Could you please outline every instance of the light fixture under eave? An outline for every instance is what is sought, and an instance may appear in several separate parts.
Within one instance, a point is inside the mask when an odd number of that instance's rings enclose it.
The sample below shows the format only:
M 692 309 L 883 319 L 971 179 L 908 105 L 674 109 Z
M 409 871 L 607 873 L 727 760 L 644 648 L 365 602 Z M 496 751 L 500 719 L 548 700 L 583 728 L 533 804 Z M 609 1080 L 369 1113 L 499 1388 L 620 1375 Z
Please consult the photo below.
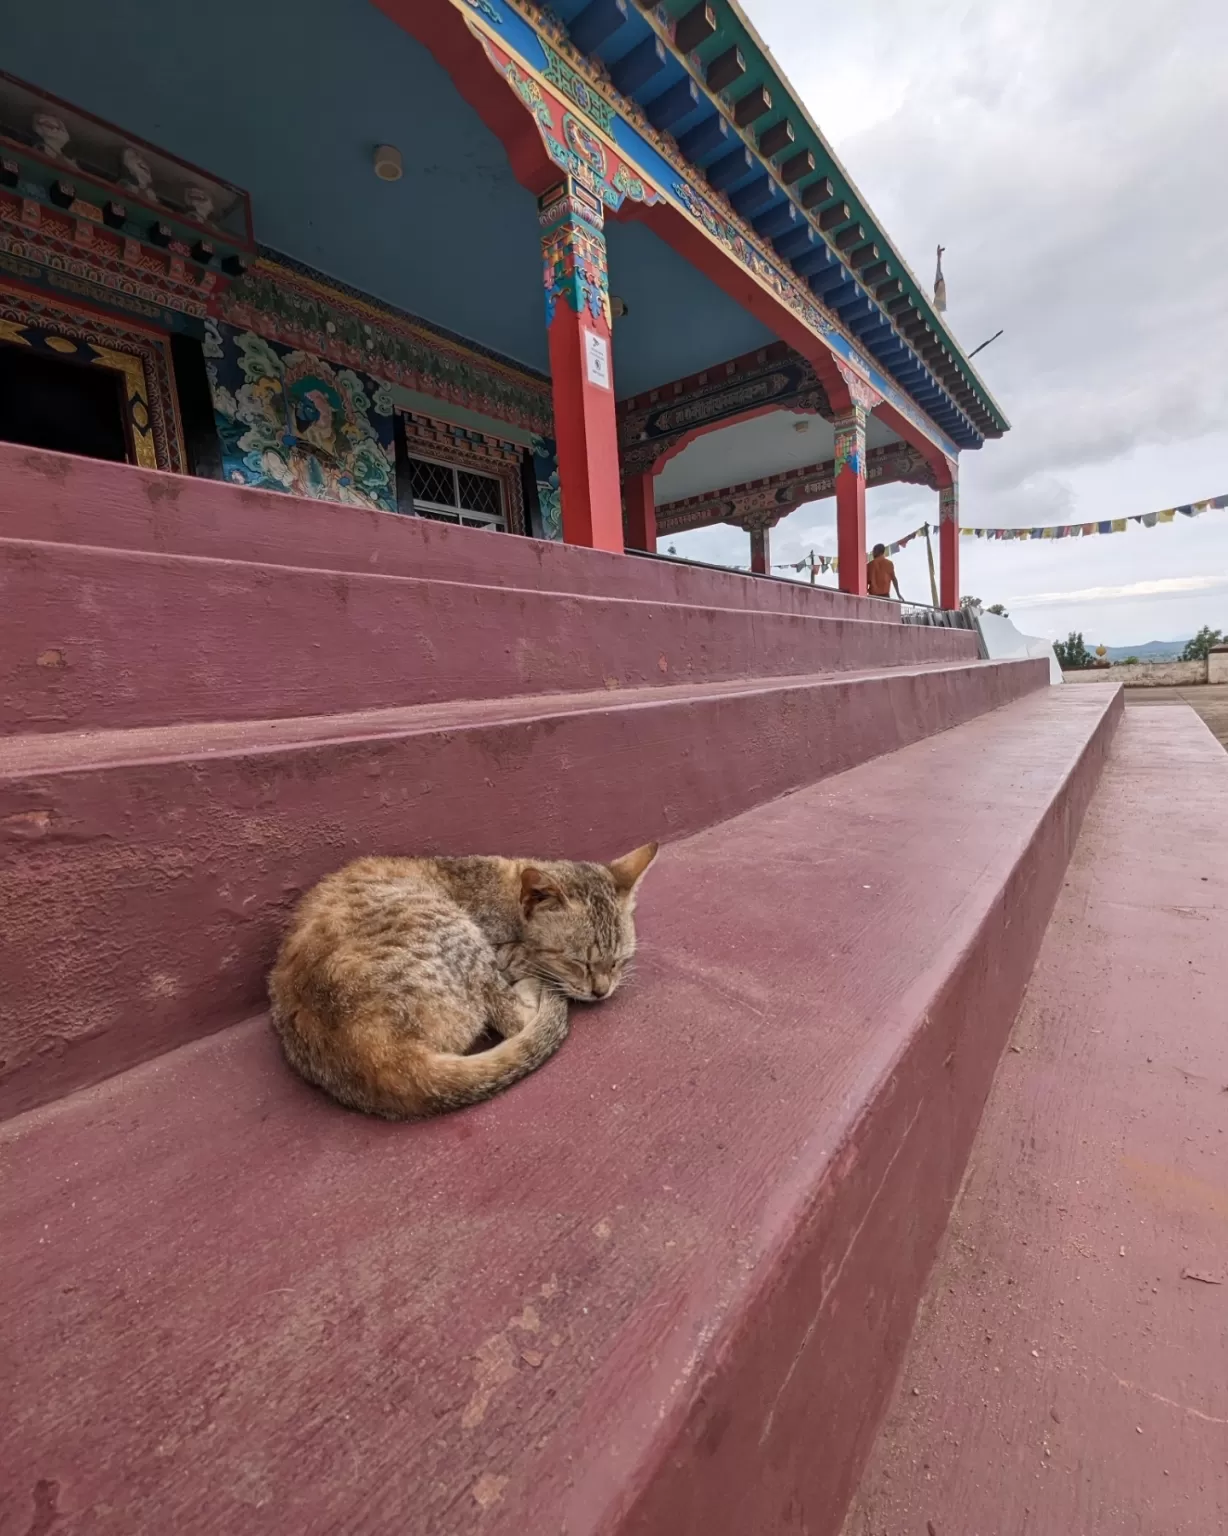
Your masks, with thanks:
M 388 183 L 398 181 L 403 176 L 403 166 L 401 152 L 392 145 L 378 145 L 375 150 L 373 160 L 375 175 Z
M 625 317 L 629 312 L 629 307 L 621 297 L 611 296 L 610 301 L 610 308 L 612 317 L 616 319 Z

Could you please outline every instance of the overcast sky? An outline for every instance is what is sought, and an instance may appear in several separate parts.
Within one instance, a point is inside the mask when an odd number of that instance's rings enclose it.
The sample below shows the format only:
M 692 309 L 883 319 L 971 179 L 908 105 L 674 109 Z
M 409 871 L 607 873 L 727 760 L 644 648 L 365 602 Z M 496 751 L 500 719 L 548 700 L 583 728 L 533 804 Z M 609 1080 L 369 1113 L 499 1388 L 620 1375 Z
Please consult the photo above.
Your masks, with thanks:
M 1147 512 L 1228 491 L 1228 0 L 901 0 L 815 6 L 813 0 L 743 0 L 749 15 L 900 252 L 928 289 L 937 241 L 946 246 L 947 320 L 967 352 L 1002 326 L 1005 332 L 975 363 L 1013 425 L 1006 437 L 961 456 L 961 522 L 997 526 L 1083 521 Z M 1191 522 L 1052 544 L 961 542 L 963 591 L 1006 606 L 1027 631 L 1055 637 L 1077 627 L 1092 641 L 1122 644 L 1188 636 L 1203 622 L 1228 629 L 1228 514 L 1228 508 Z M 890 541 L 937 514 L 933 493 L 901 485 L 868 493 L 870 540 Z M 798 509 L 772 533 L 775 561 L 835 550 L 834 501 Z M 745 535 L 717 527 L 673 539 L 679 553 L 733 564 L 747 560 Z M 904 595 L 929 600 L 923 541 L 917 540 L 896 560 Z

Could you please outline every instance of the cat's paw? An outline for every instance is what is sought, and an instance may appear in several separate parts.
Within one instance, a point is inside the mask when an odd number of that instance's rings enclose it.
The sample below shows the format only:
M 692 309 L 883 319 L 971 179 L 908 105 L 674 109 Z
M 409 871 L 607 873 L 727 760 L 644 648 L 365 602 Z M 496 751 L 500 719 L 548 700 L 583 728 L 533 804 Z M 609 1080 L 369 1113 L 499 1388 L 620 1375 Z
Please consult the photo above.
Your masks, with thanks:
M 534 1016 L 540 1008 L 545 989 L 541 980 L 536 977 L 528 977 L 515 982 L 510 989 L 520 1005 Z

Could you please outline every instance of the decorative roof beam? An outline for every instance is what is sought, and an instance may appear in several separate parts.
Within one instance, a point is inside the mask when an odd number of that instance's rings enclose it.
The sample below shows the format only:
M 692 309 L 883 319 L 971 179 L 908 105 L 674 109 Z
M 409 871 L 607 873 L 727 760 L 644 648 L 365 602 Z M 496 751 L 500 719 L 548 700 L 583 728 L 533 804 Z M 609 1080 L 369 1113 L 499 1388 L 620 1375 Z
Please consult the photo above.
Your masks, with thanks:
M 801 273 L 802 269 L 798 262 L 809 257 L 817 247 L 826 250 L 808 224 L 800 219 L 784 233 L 772 236 L 776 251 L 787 260 L 793 262 L 795 270 Z
M 744 127 L 755 121 L 760 117 L 771 110 L 772 100 L 770 93 L 763 86 L 756 86 L 737 100 L 734 110 L 734 121 L 740 127 Z
M 658 531 L 665 535 L 720 522 L 734 521 L 743 516 L 786 515 L 801 503 L 834 496 L 835 462 L 828 460 L 661 504 L 656 509 Z M 866 454 L 866 480 L 873 485 L 900 481 L 933 486 L 934 474 L 918 451 L 901 441 L 869 450 Z
M 833 294 L 846 287 L 855 293 L 855 285 L 850 282 L 846 272 L 840 264 L 835 262 L 825 266 L 823 270 L 810 278 L 809 287 L 819 298 L 825 294 Z
M 667 56 L 664 44 L 654 34 L 644 39 L 610 67 L 610 76 L 616 88 L 625 96 L 632 96 L 665 67 Z
M 654 127 L 663 130 L 680 121 L 700 106 L 702 100 L 698 87 L 689 76 L 684 76 L 646 104 L 645 113 Z
M 717 30 L 717 21 L 715 13 L 710 4 L 701 3 L 696 5 L 679 19 L 675 28 L 674 39 L 676 44 L 683 52 L 690 53 L 715 34 Z
M 735 45 L 722 53 L 707 66 L 705 79 L 709 89 L 716 93 L 726 89 L 746 73 L 746 62 L 740 50 Z
M 815 170 L 815 161 L 813 153 L 807 148 L 793 155 L 781 165 L 779 173 L 784 184 L 789 186 Z
M 766 207 L 778 193 L 772 178 L 764 174 L 757 177 L 746 186 L 730 194 L 730 201 L 735 210 L 744 217 L 752 217 Z
M 729 125 L 719 113 L 713 113 L 682 135 L 678 142 L 679 148 L 687 159 L 697 165 L 704 156 L 719 148 L 740 145 L 740 141 Z
M 755 163 L 746 147 L 740 147 L 723 156 L 708 167 L 706 174 L 709 182 L 716 190 L 723 190 L 734 185 L 755 168 Z
M 568 30 L 572 41 L 582 53 L 592 54 L 628 21 L 627 0 L 590 0 L 574 19 Z
M 789 147 L 795 142 L 795 131 L 792 124 L 785 118 L 765 129 L 760 135 L 758 142 L 760 153 L 772 157 Z
M 791 231 L 804 241 L 810 234 L 809 227 L 792 202 L 786 200 L 778 203 L 753 221 L 757 232 L 770 239 L 785 235 Z M 798 247 L 799 254 L 807 247 L 803 242 Z M 775 196 L 775 189 L 769 179 L 769 187 Z M 777 242 L 776 249 L 780 252 L 781 246 Z
M 830 274 L 836 279 L 836 283 L 824 284 L 825 289 L 845 282 L 847 278 L 843 269 L 824 243 L 816 243 L 813 248 L 802 256 L 794 260 L 794 270 L 804 277 L 808 277 L 820 272 Z M 814 292 L 813 280 L 811 286 Z
M 835 195 L 832 183 L 827 177 L 820 177 L 802 189 L 801 200 L 803 208 L 809 211 L 828 201 Z M 841 203 L 838 207 L 846 208 L 845 217 L 849 216 L 847 205 Z M 820 228 L 824 227 L 820 218 Z

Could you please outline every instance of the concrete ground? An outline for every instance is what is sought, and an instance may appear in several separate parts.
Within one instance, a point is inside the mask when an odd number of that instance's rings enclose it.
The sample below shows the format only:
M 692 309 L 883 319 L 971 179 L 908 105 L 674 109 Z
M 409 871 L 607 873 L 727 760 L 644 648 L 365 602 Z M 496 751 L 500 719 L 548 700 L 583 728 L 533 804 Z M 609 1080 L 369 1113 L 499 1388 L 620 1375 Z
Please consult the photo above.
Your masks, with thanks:
M 1228 1036 L 1223 1027 L 1228 954 L 1221 940 L 1228 911 L 1228 765 L 1188 710 L 1127 709 L 1083 830 L 980 1129 L 943 1255 L 935 1269 L 894 1399 L 843 1536 L 1210 1536 L 1228 1530 Z
M 1126 706 L 1146 706 L 1186 703 L 1195 710 L 1224 747 L 1228 751 L 1228 684 L 1216 684 L 1184 687 L 1131 688 L 1125 690 Z

